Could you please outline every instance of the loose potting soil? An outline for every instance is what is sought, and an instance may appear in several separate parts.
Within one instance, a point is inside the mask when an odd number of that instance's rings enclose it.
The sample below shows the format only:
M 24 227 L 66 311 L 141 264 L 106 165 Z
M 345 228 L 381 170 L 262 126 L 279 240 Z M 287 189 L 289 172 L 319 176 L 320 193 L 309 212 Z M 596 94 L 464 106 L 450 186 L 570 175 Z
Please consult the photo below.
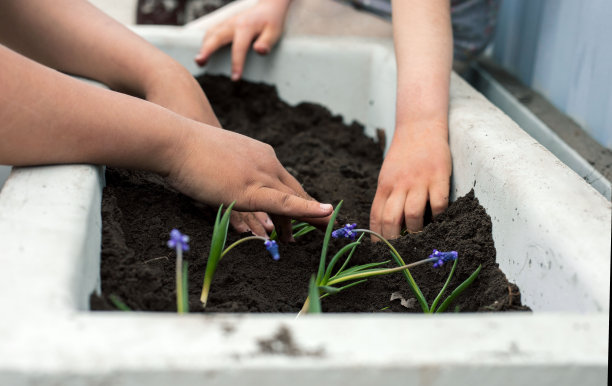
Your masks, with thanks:
M 102 297 L 91 295 L 91 308 L 95 310 L 116 309 L 110 297 L 119 298 L 133 310 L 176 312 L 175 279 L 175 252 L 166 246 L 170 230 L 175 227 L 191 237 L 190 250 L 184 254 L 189 267 L 189 303 L 192 312 L 203 312 L 199 299 L 217 209 L 199 203 L 171 189 L 163 179 L 151 173 L 108 168 L 102 204 L 103 232 L 101 272 Z M 202 76 L 199 80 L 224 128 L 256 138 L 273 146 L 280 161 L 303 185 L 306 191 L 318 200 L 335 204 L 344 200 L 338 223 L 354 222 L 364 228 L 368 228 L 370 206 L 376 190 L 377 177 L 382 160 L 381 145 L 363 134 L 363 127 L 357 123 L 346 126 L 341 117 L 332 115 L 325 107 L 308 103 L 291 106 L 279 99 L 275 87 L 243 81 L 232 82 L 226 77 Z M 459 257 L 456 271 L 446 291 L 446 296 L 482 264 L 482 269 L 476 280 L 447 310 L 451 312 L 527 310 L 521 303 L 520 292 L 516 285 L 509 283 L 495 261 L 496 253 L 493 241 L 491 220 L 472 192 L 452 202 L 446 212 L 429 221 L 422 232 L 403 236 L 392 243 L 407 263 L 428 257 L 434 248 L 442 251 L 457 250 Z M 297 239 L 295 243 L 280 245 L 280 261 L 274 261 L 260 241 L 250 241 L 237 247 L 220 261 L 213 281 L 206 312 L 298 312 L 307 296 L 309 279 L 317 272 L 324 232 L 317 230 Z M 323 312 L 422 312 L 403 275 L 396 273 L 375 278 L 322 300 Z M 427 264 L 412 268 L 411 272 L 428 302 L 432 302 L 444 283 L 453 263 L 448 263 L 439 269 Z M 387 246 L 364 239 L 351 260 L 351 265 L 390 260 L 387 266 L 395 267 Z M 347 239 L 331 240 L 329 257 L 347 243 Z M 228 244 L 244 236 L 230 230 Z

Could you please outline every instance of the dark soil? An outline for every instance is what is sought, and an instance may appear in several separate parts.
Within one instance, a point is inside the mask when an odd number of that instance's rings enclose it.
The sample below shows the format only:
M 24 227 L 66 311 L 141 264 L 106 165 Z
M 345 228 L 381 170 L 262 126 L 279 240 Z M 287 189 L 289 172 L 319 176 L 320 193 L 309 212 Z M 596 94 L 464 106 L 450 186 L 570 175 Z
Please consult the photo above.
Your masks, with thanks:
M 115 309 L 108 296 L 116 295 L 134 310 L 175 312 L 174 253 L 165 246 L 170 229 L 177 228 L 191 237 L 191 250 L 185 254 L 189 265 L 189 294 L 191 311 L 203 312 L 199 300 L 216 208 L 207 207 L 169 188 L 162 179 L 149 173 L 108 168 L 106 174 L 107 186 L 103 194 L 102 297 L 92 296 L 91 307 L 95 310 Z M 223 77 L 204 76 L 200 81 L 224 127 L 272 144 L 281 161 L 313 197 L 324 202 L 344 202 L 340 215 L 340 223 L 355 222 L 361 227 L 368 227 L 370 205 L 375 193 L 377 177 L 382 158 L 380 145 L 364 135 L 362 126 L 356 123 L 346 127 L 339 116 L 334 116 L 323 107 L 306 103 L 291 107 L 279 99 L 273 87 L 241 81 L 235 84 Z M 460 312 L 527 310 L 521 303 L 519 289 L 508 281 L 495 262 L 496 253 L 492 237 L 491 220 L 472 192 L 454 201 L 445 213 L 430 221 L 421 233 L 406 235 L 392 242 L 407 263 L 426 258 L 434 249 L 459 251 L 459 262 L 448 293 L 463 281 L 481 264 L 482 270 L 477 279 L 447 310 Z M 295 243 L 280 246 L 281 259 L 274 262 L 260 241 L 248 242 L 234 249 L 220 263 L 212 285 L 207 312 L 299 312 L 306 297 L 309 279 L 317 270 L 324 232 L 316 230 L 298 239 Z M 400 273 L 371 279 L 364 283 L 322 300 L 323 312 L 420 312 L 403 275 Z M 428 264 L 410 270 L 426 298 L 430 303 L 444 283 L 452 263 L 437 269 Z M 365 241 L 358 249 L 352 261 L 356 264 L 392 259 L 384 244 Z M 344 240 L 332 240 L 330 247 L 332 253 L 348 242 Z M 389 300 L 398 291 L 407 301 L 408 307 L 401 305 L 401 300 Z M 242 236 L 230 231 L 228 244 Z

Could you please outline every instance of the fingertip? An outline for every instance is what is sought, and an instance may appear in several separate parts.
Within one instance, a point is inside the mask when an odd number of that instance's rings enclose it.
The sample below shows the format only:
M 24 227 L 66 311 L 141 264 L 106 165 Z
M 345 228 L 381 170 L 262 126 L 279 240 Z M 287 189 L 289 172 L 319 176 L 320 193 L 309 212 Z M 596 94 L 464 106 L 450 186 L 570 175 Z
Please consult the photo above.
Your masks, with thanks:
M 330 215 L 333 211 L 334 207 L 330 204 L 321 203 L 320 202 L 319 207 L 324 216 Z
M 231 74 L 231 80 L 235 82 L 241 79 L 241 75 L 240 71 L 234 70 L 233 70 Z
M 256 42 L 253 47 L 254 51 L 261 55 L 267 55 L 270 51 L 270 47 L 265 45 L 266 44 L 259 44 Z
M 206 58 L 202 55 L 197 55 L 194 59 L 195 63 L 199 66 L 201 67 L 207 64 L 207 62 Z

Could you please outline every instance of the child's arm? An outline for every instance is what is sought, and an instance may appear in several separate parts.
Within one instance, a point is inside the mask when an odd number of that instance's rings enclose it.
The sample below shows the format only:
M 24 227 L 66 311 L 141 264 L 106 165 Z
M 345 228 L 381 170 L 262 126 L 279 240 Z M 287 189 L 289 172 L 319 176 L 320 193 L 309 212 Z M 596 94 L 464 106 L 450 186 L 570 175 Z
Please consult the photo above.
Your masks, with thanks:
M 52 2 L 44 2 L 29 0 L 8 0 L 0 4 L 0 41 L 46 65 L 61 71 L 98 80 L 115 90 L 144 98 L 189 118 L 220 127 L 219 123 L 203 91 L 190 73 L 178 63 L 84 0 L 59 0 Z M 263 213 L 245 213 L 233 212 L 231 223 L 240 232 L 251 230 L 256 234 L 263 236 L 273 228 L 267 215 Z
M 0 45 L 0 158 L 0 163 L 21 166 L 46 164 L 79 163 L 102 164 L 153 171 L 168 178 L 175 188 L 197 200 L 214 205 L 227 204 L 236 199 L 236 209 L 250 211 L 258 210 L 282 216 L 320 218 L 327 216 L 333 211 L 331 205 L 322 205 L 308 197 L 297 181 L 282 167 L 270 146 L 244 136 L 186 118 L 160 106 L 134 97 L 89 85 L 41 65 Z M 288 217 L 277 217 L 277 229 L 288 230 L 291 226 Z
M 397 87 L 396 127 L 390 148 L 380 171 L 377 190 L 371 210 L 371 229 L 387 237 L 399 237 L 403 222 L 409 231 L 417 231 L 423 228 L 423 218 L 426 204 L 429 199 L 433 215 L 443 212 L 448 204 L 451 169 L 451 159 L 448 141 L 448 106 L 450 75 L 452 63 L 452 36 L 449 0 L 392 0 L 395 50 L 398 70 Z
M 244 65 L 249 48 L 254 39 L 253 48 L 259 54 L 267 54 L 282 35 L 284 23 L 290 0 L 260 0 L 255 6 L 215 26 L 207 31 L 199 53 L 195 58 L 197 64 L 204 65 L 213 52 L 232 42 L 232 80 L 238 80 L 242 75 Z
M 84 0 L 59 0 L 49 1 L 27 0 L 3 0 L 0 4 L 0 43 L 43 64 L 61 71 L 97 80 L 107 85 L 113 90 L 144 98 L 187 117 L 218 126 L 218 121 L 200 87 L 187 70 L 171 58 Z

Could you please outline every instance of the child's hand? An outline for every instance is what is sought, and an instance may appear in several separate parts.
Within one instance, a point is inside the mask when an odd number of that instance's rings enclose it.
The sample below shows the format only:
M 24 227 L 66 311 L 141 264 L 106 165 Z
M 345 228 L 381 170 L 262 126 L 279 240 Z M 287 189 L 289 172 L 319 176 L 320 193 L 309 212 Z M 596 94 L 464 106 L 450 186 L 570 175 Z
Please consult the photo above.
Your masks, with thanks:
M 393 141 L 383 164 L 379 175 L 377 191 L 372 205 L 370 217 L 370 229 L 379 233 L 388 238 L 396 238 L 400 236 L 402 224 L 404 224 L 409 232 L 415 232 L 423 229 L 423 220 L 426 204 L 429 199 L 434 217 L 443 212 L 448 205 L 451 169 L 452 168 L 450 151 L 447 138 L 433 134 L 427 130 L 414 134 L 406 135 L 401 138 L 396 136 Z
M 258 54 L 268 54 L 282 34 L 286 12 L 289 5 L 289 0 L 260 0 L 255 6 L 213 27 L 207 31 L 199 53 L 195 58 L 196 63 L 202 67 L 213 53 L 228 43 L 232 43 L 232 63 L 231 76 L 232 80 L 238 80 L 242 75 L 245 60 L 252 41 L 257 37 L 252 47 Z
M 267 237 L 270 232 L 274 229 L 274 224 L 268 215 L 263 212 L 244 212 L 232 211 L 230 217 L 230 222 L 235 230 L 240 233 L 251 232 L 257 236 Z
M 299 183 L 279 162 L 271 146 L 236 133 L 206 125 L 199 125 L 177 134 L 176 145 L 170 155 L 168 163 L 168 180 L 178 190 L 199 201 L 215 205 L 222 203 L 227 205 L 234 201 L 236 211 L 262 211 L 268 213 L 272 219 L 280 240 L 285 242 L 291 239 L 291 218 L 299 219 L 321 226 L 328 221 L 333 209 L 330 204 L 321 204 L 308 196 Z

